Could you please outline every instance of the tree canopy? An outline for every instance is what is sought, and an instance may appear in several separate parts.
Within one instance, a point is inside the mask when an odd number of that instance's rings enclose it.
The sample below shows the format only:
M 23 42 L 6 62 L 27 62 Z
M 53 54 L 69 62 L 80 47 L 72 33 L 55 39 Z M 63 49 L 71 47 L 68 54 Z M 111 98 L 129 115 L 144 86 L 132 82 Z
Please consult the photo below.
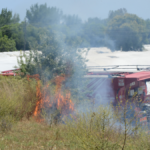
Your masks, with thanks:
M 0 18 L 0 27 L 5 26 L 3 25 L 8 25 L 14 23 L 18 23 L 20 19 L 19 20 L 19 15 L 17 14 L 12 15 L 12 11 L 8 11 L 7 8 L 3 8 L 1 11 Z
M 34 4 L 36 5 L 32 5 L 30 8 L 30 9 L 27 10 L 26 15 L 27 18 L 29 23 L 33 25 L 38 27 L 47 26 L 60 23 L 62 15 L 62 12 L 58 9 L 54 7 L 48 7 L 47 4 L 40 4 L 42 5 Z
M 113 10 L 109 11 L 108 19 L 112 19 L 117 16 L 125 16 L 123 15 L 127 14 L 127 10 L 124 8 L 122 8 L 115 11 L 111 11 Z
M 49 31 L 53 31 L 53 35 L 57 40 L 59 37 L 61 43 L 66 46 L 82 48 L 85 47 L 98 47 L 105 46 L 113 50 L 118 50 L 122 49 L 123 51 L 136 50 L 142 50 L 143 44 L 150 44 L 150 19 L 144 20 L 135 15 L 128 13 L 125 8 L 121 8 L 117 10 L 109 11 L 108 18 L 104 19 L 96 18 L 90 18 L 86 21 L 82 21 L 79 16 L 75 15 L 66 15 L 59 9 L 55 7 L 50 7 L 45 4 L 33 4 L 26 12 L 25 21 L 19 22 L 19 14 L 13 14 L 13 12 L 4 7 L 1 11 L 0 16 L 0 32 L 2 37 L 7 36 L 8 39 L 14 40 L 17 50 L 27 50 L 34 49 L 32 48 L 41 50 L 42 37 L 47 37 L 51 38 L 52 34 L 48 35 Z
M 16 49 L 16 45 L 14 40 L 12 39 L 8 39 L 8 38 L 5 34 L 5 36 L 0 38 L 0 50 L 1 52 L 10 51 L 15 51 Z
M 145 39 L 144 38 L 144 37 L 146 33 L 146 28 L 144 20 L 135 15 L 130 14 L 126 14 L 122 16 L 117 16 L 112 19 L 109 23 L 107 30 L 108 35 L 115 41 L 116 47 L 118 49 L 122 49 L 123 51 L 134 50 L 142 50 L 143 44 Z
M 98 18 L 89 18 L 87 22 L 84 23 L 83 30 L 83 36 L 89 44 L 89 45 L 93 47 L 97 46 L 98 47 L 99 45 L 103 46 L 104 42 L 105 34 L 106 30 L 106 26 L 105 21 Z

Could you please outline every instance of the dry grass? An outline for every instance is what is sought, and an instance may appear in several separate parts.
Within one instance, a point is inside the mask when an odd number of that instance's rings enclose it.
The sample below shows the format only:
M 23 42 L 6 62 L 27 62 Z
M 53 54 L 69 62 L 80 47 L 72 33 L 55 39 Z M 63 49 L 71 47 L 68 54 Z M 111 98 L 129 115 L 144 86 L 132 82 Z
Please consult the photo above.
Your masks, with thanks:
M 61 136 L 64 134 L 66 129 L 65 125 L 61 124 L 61 125 L 51 127 L 44 123 L 37 123 L 34 119 L 28 120 L 24 119 L 26 120 L 24 120 L 20 122 L 11 129 L 11 131 L 5 132 L 1 132 L 0 137 L 0 149 L 9 150 L 18 150 L 22 149 L 27 150 L 25 149 L 34 150 L 48 150 L 55 149 L 56 146 L 57 148 L 58 149 L 63 150 L 67 149 L 65 146 L 64 142 L 65 138 Z
M 90 122 L 93 116 L 86 121 L 81 116 L 77 116 L 80 118 L 73 120 L 69 120 L 64 124 L 60 123 L 56 125 L 49 126 L 48 124 L 44 123 L 37 123 L 32 117 L 30 120 L 24 119 L 13 126 L 11 130 L 6 132 L 0 132 L 0 149 L 3 150 L 27 150 L 25 149 L 32 150 L 85 150 L 83 149 L 90 150 L 114 150 L 112 149 L 118 150 L 122 150 L 123 143 L 124 137 L 123 130 L 113 128 L 108 128 L 108 124 L 104 130 L 103 125 L 102 128 L 94 123 Z M 146 150 L 150 149 L 149 140 L 150 136 L 144 133 L 140 133 L 136 136 L 132 135 L 128 135 L 126 144 L 124 150 Z
M 126 111 L 124 111 L 124 117 L 121 126 L 117 126 L 116 123 L 120 119 L 119 113 L 116 117 L 112 111 L 112 108 L 108 107 L 103 107 L 93 108 L 90 112 L 89 110 L 83 113 L 79 112 L 75 114 L 70 116 L 69 119 L 67 117 L 63 117 L 63 121 L 56 124 L 49 125 L 45 123 L 39 123 L 35 121 L 33 117 L 30 117 L 32 114 L 35 107 L 36 99 L 36 90 L 35 92 L 36 83 L 34 80 L 29 83 L 26 79 L 16 78 L 8 78 L 0 77 L 0 150 L 35 150 L 33 149 L 40 150 L 114 150 L 146 150 L 150 149 L 150 135 L 146 134 L 140 127 L 136 128 L 137 127 L 130 126 L 129 122 L 126 118 Z
M 4 77 L 0 76 L 0 128 L 3 128 L 3 130 L 7 129 L 7 124 L 11 124 L 10 125 L 20 120 L 24 117 L 26 116 L 28 118 L 31 116 L 34 110 L 37 99 L 36 98 L 36 82 L 33 80 L 29 82 L 24 77 L 23 79 L 18 77 Z
M 1 138 L 0 147 L 2 149 L 8 149 L 12 150 L 12 149 L 16 150 L 25 149 L 29 149 L 34 150 L 38 149 L 39 150 L 44 149 L 49 147 L 49 149 L 51 144 L 51 140 L 53 140 L 54 135 L 52 135 L 56 132 L 50 130 L 49 127 L 43 124 L 37 123 L 36 122 L 32 120 L 28 121 L 29 120 L 25 120 L 20 122 L 12 128 L 12 130 L 6 133 L 1 134 L 0 140 Z

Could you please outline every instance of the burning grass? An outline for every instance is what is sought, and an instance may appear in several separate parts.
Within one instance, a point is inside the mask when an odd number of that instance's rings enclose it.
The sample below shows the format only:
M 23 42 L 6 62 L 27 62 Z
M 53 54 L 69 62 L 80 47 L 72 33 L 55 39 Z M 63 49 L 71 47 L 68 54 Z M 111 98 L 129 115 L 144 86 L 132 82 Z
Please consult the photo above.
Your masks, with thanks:
M 65 77 L 64 75 L 60 76 L 56 76 L 54 80 L 51 82 L 55 84 L 55 91 L 53 95 L 51 93 L 50 87 L 50 83 L 46 83 L 46 85 L 42 86 L 38 75 L 33 75 L 35 76 L 27 76 L 28 81 L 30 81 L 29 77 L 30 78 L 35 78 L 37 82 L 36 89 L 36 96 L 37 100 L 35 108 L 33 115 L 33 117 L 35 117 L 38 122 L 46 121 L 45 118 L 45 116 L 43 116 L 43 112 L 45 112 L 47 116 L 47 114 L 55 114 L 53 113 L 57 111 L 57 115 L 54 117 L 58 117 L 56 118 L 60 119 L 64 116 L 66 116 L 72 113 L 73 113 L 74 109 L 74 104 L 71 99 L 71 95 L 69 91 L 67 91 L 64 93 L 61 88 L 63 80 L 64 81 L 65 81 Z

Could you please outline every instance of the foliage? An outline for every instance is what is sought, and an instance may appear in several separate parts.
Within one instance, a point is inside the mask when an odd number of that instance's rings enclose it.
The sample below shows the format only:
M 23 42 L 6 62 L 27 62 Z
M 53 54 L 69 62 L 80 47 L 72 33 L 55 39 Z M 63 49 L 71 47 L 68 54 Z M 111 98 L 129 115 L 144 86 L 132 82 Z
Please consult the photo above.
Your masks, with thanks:
M 111 11 L 113 10 L 109 11 L 108 18 L 108 19 L 112 19 L 117 16 L 125 16 L 123 15 L 127 14 L 127 10 L 125 8 L 121 8 L 115 11 Z
M 24 21 L 19 22 L 19 15 L 17 14 L 12 15 L 12 11 L 7 10 L 7 8 L 3 8 L 0 15 L 0 37 L 4 37 L 5 35 L 10 39 L 15 41 L 17 50 L 27 50 L 36 49 L 40 50 L 43 42 L 41 39 L 44 37 L 44 39 L 48 38 L 50 32 L 53 31 L 55 38 L 59 38 L 61 42 L 66 46 L 82 48 L 83 47 L 97 47 L 106 46 L 112 50 L 121 49 L 124 51 L 133 50 L 143 50 L 143 44 L 150 44 L 149 27 L 149 20 L 143 20 L 135 15 L 127 13 L 127 11 L 124 7 L 117 10 L 108 12 L 108 18 L 104 19 L 96 18 L 90 18 L 84 22 L 81 20 L 79 16 L 75 15 L 63 15 L 63 12 L 59 9 L 54 7 L 50 7 L 45 4 L 33 4 L 26 12 L 26 16 Z
M 5 36 L 0 38 L 0 51 L 2 52 L 11 51 L 15 51 L 16 49 L 16 44 L 14 40 L 12 39 L 8 39 L 8 38 L 5 34 Z
M 29 49 L 36 50 L 42 50 L 43 48 L 44 47 L 40 46 L 42 42 L 43 38 L 48 37 L 49 30 L 45 28 L 37 27 L 33 26 L 29 24 L 28 24 L 26 28 L 26 32 L 27 36 L 26 39 L 28 43 L 29 47 Z
M 105 21 L 98 18 L 89 18 L 87 22 L 85 22 L 83 28 L 83 32 L 82 34 L 84 39 L 88 42 L 91 47 L 92 47 L 104 46 L 105 43 L 104 42 L 106 29 L 106 25 Z
M 64 16 L 64 22 L 63 23 L 70 28 L 72 28 L 76 27 L 76 29 L 79 25 L 79 28 L 82 24 L 82 21 L 78 16 L 74 15 L 71 16 L 71 15 L 66 16 L 68 15 Z
M 12 11 L 8 11 L 6 7 L 4 10 L 4 7 L 1 11 L 0 18 L 0 27 L 5 26 L 3 25 L 8 25 L 14 23 L 18 23 L 20 19 L 19 20 L 19 15 L 17 14 L 12 15 Z
M 150 42 L 150 19 L 148 19 L 144 22 L 146 22 L 146 31 L 147 35 L 146 42 L 144 43 L 149 44 Z
M 24 40 L 23 33 L 24 35 L 22 28 L 22 24 L 17 23 L 17 24 L 6 25 L 1 28 L 2 34 L 2 36 L 6 36 L 5 35 L 10 39 L 13 39 L 15 41 L 16 45 L 16 49 L 18 50 L 22 50 L 24 45 Z M 29 49 L 28 46 L 27 49 Z
M 20 67 L 22 70 L 20 71 L 23 71 L 22 66 L 25 66 L 26 64 L 26 68 L 23 70 L 27 71 L 23 73 L 27 74 L 25 73 L 35 74 L 39 74 L 42 78 L 44 73 L 45 75 L 48 71 L 50 73 L 47 75 L 49 78 L 50 79 L 53 75 L 54 73 L 58 73 L 59 71 L 57 70 L 61 70 L 62 66 L 61 65 L 62 57 L 60 49 L 58 44 L 54 39 L 54 37 L 48 38 L 51 36 L 45 36 L 47 37 L 42 36 L 42 42 L 44 42 L 40 45 L 37 43 L 39 50 L 41 46 L 43 48 L 45 49 L 42 49 L 42 53 L 40 53 L 36 50 L 30 51 L 30 52 L 29 56 L 25 56 L 24 54 L 21 56 L 19 61 Z M 26 57 L 25 58 L 26 61 L 24 62 L 22 58 Z M 58 66 L 59 68 L 56 67 Z M 33 69 L 30 69 L 31 68 Z
M 135 15 L 127 14 L 123 15 L 125 16 L 117 16 L 112 19 L 109 23 L 109 25 L 107 31 L 108 35 L 115 41 L 116 47 L 118 49 L 122 49 L 123 51 L 134 50 L 142 50 L 144 41 L 144 37 L 146 33 L 145 32 L 145 24 L 144 20 L 140 18 Z
M 66 16 L 68 15 L 64 16 L 63 25 L 61 32 L 65 35 L 65 38 L 64 43 L 69 46 L 73 46 L 77 47 L 80 46 L 78 47 L 83 47 L 84 43 L 85 45 L 85 40 L 82 36 L 83 29 L 83 25 L 82 21 L 78 16 L 74 15 L 71 16 L 71 15 Z
M 28 11 L 27 9 L 26 16 L 27 18 L 30 24 L 31 24 L 38 27 L 48 26 L 53 24 L 57 24 L 60 23 L 61 15 L 62 17 L 62 12 L 58 9 L 54 7 L 48 7 L 47 4 L 40 4 L 42 5 L 34 4 L 36 5 L 32 5 Z

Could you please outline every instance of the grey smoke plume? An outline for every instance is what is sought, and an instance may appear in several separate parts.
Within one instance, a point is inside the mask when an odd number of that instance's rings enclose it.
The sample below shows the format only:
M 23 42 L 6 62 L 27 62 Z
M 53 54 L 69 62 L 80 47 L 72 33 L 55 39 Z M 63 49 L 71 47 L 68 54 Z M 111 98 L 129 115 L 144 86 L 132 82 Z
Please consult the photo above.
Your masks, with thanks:
M 87 80 L 83 77 L 87 72 L 85 62 L 86 61 L 81 54 L 84 50 L 82 47 L 92 44 L 92 46 L 108 45 L 114 49 L 115 49 L 115 45 L 113 41 L 110 40 L 107 36 L 101 35 L 99 36 L 89 32 L 89 39 L 86 39 L 86 32 L 83 32 L 85 25 L 82 21 L 78 16 L 60 16 L 54 22 L 50 22 L 50 20 L 44 20 L 44 22 L 40 22 L 39 18 L 36 18 L 39 20 L 30 20 L 29 21 L 30 17 L 28 17 L 28 23 L 36 28 L 37 28 L 40 34 L 39 39 L 40 39 L 37 43 L 37 49 L 43 52 L 40 54 L 35 50 L 33 55 L 34 59 L 34 64 L 28 63 L 29 69 L 28 69 L 31 74 L 35 74 L 36 73 L 40 74 L 43 81 L 44 82 L 53 78 L 55 75 L 66 74 L 67 80 L 63 84 L 63 90 L 69 89 L 71 91 L 72 97 L 78 101 L 77 108 L 79 110 L 84 110 L 85 106 L 81 101 L 91 99 L 95 101 L 87 103 L 88 108 L 95 107 L 102 105 L 109 105 L 113 101 L 114 95 L 108 95 L 113 91 L 109 82 L 107 82 L 108 79 L 103 78 Z M 103 23 L 101 20 L 96 18 L 91 22 L 96 22 Z M 52 9 L 55 13 L 59 11 L 56 9 Z M 46 8 L 46 5 L 40 6 Z M 36 7 L 40 7 L 37 4 Z M 51 11 L 49 7 L 48 11 Z M 30 14 L 28 10 L 28 16 Z M 28 60 L 32 61 L 32 58 Z M 109 98 L 112 97 L 112 100 Z M 91 86 L 88 84 L 92 84 Z M 37 21 L 37 25 L 36 22 Z

